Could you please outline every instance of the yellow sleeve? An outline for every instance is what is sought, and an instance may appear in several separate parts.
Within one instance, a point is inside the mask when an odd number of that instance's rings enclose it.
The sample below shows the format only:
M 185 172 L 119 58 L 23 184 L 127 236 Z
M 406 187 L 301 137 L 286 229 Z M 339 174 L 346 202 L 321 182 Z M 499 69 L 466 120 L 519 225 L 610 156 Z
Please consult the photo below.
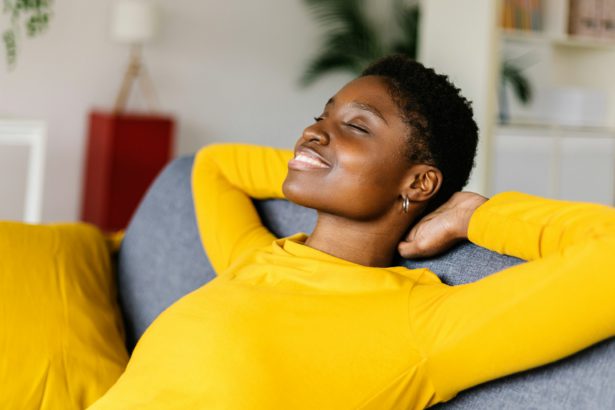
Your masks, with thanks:
M 474 283 L 453 287 L 442 284 L 417 286 L 411 293 L 410 302 L 411 327 L 424 355 L 436 396 L 431 404 L 451 399 L 460 391 L 487 381 L 548 363 L 572 354 L 601 340 L 615 336 L 615 209 L 606 206 L 550 200 L 519 193 L 503 193 L 495 196 L 477 209 L 470 222 L 469 239 L 476 244 L 498 252 L 520 257 L 531 261 L 504 270 Z
M 262 224 L 250 198 L 283 198 L 282 185 L 287 173 L 287 164 L 292 156 L 292 151 L 241 144 L 216 144 L 202 148 L 196 155 L 192 172 L 192 191 L 198 228 L 203 246 L 215 271 L 220 274 L 239 256 L 247 251 L 270 244 L 275 238 Z

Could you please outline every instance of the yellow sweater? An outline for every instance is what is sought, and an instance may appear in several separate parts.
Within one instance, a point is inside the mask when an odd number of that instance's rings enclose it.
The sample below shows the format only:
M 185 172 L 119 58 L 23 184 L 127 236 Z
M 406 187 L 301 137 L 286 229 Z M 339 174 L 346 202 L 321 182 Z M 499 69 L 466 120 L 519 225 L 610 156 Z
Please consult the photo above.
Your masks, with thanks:
M 305 234 L 277 240 L 262 226 L 249 197 L 263 198 L 282 197 L 281 185 L 287 171 L 288 151 L 241 145 L 213 145 L 198 152 L 193 171 L 193 190 L 198 224 L 204 247 L 219 276 L 171 306 L 152 324 L 138 344 L 124 375 L 92 409 L 223 409 L 242 410 L 311 409 L 419 409 L 453 398 L 458 392 L 482 382 L 559 359 L 615 334 L 615 210 L 604 206 L 548 200 L 519 193 L 505 193 L 494 196 L 477 210 L 470 223 L 469 240 L 483 247 L 533 261 L 503 271 L 471 284 L 453 287 L 443 284 L 431 271 L 420 269 L 363 267 L 304 246 Z

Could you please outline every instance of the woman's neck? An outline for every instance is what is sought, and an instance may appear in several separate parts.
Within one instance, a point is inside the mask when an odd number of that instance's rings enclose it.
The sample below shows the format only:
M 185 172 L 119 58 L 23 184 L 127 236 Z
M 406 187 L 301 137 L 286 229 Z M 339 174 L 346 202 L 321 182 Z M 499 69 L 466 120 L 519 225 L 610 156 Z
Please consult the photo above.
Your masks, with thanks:
M 308 246 L 336 257 L 361 265 L 377 267 L 391 266 L 399 242 L 406 231 L 412 218 L 408 215 L 403 222 L 397 214 L 393 222 L 390 217 L 375 221 L 364 222 L 354 221 L 344 218 L 319 212 L 318 219 L 314 230 L 305 243 Z

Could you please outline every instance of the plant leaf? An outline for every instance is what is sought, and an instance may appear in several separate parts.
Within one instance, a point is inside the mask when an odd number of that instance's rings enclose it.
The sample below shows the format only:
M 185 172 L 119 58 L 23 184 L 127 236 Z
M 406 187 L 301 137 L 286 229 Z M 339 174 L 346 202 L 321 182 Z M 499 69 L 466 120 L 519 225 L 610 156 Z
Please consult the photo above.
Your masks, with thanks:
M 321 51 L 311 60 L 306 71 L 303 76 L 302 83 L 306 85 L 312 82 L 323 74 L 335 69 L 349 72 L 353 74 L 359 74 L 369 63 L 385 54 L 380 38 L 372 24 L 364 14 L 363 9 L 363 0 L 305 0 L 311 12 L 325 30 Z
M 532 99 L 531 85 L 527 79 L 523 74 L 521 69 L 518 66 L 506 61 L 502 63 L 501 75 L 503 84 L 509 83 L 510 84 L 515 95 L 521 102 L 525 104 L 529 103 Z
M 420 14 L 420 10 L 418 4 L 407 5 L 403 0 L 395 0 L 394 5 L 394 10 L 397 22 L 401 32 L 401 38 L 394 42 L 392 48 L 394 52 L 407 55 L 411 58 L 416 59 L 417 57 Z
M 17 52 L 16 43 L 16 39 L 14 30 L 6 30 L 3 34 L 3 41 L 5 46 L 7 63 L 9 67 L 13 67 L 16 61 Z

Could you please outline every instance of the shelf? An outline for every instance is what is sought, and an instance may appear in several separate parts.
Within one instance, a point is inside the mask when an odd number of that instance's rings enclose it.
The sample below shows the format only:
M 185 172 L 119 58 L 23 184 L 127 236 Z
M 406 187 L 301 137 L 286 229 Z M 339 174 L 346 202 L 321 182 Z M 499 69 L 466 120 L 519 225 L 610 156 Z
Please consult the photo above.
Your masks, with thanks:
M 564 47 L 592 48 L 597 49 L 615 50 L 615 39 L 609 38 L 587 37 L 568 35 L 556 35 L 537 31 L 506 29 L 501 29 L 501 34 L 502 40 L 507 41 L 521 43 L 542 45 Z
M 522 30 L 508 29 L 502 28 L 500 31 L 502 40 L 513 42 L 527 43 L 540 44 L 548 45 L 552 41 L 550 37 L 543 32 L 537 31 Z
M 578 126 L 566 125 L 536 121 L 520 120 L 516 119 L 508 123 L 496 123 L 496 128 L 501 130 L 525 128 L 526 129 L 531 129 L 545 131 L 583 132 L 584 133 L 597 134 L 596 137 L 611 137 L 615 138 L 615 127 L 607 126 Z
M 552 44 L 556 46 L 569 47 L 592 48 L 598 49 L 613 50 L 615 51 L 615 40 L 608 38 L 582 37 L 578 36 L 564 36 L 557 38 L 552 38 L 551 40 Z

